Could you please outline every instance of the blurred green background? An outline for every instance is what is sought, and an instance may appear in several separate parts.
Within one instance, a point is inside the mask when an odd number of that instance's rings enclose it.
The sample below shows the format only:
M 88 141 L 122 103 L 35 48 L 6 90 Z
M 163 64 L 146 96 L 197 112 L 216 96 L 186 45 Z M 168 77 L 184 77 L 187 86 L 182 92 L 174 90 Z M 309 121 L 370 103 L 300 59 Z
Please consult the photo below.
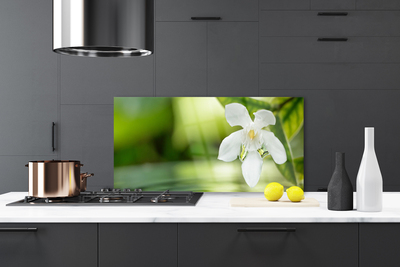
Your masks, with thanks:
M 304 118 L 304 99 L 291 97 L 263 97 L 258 98 L 236 97 L 119 97 L 114 99 L 114 188 L 140 188 L 144 190 L 175 190 L 209 192 L 262 192 L 269 182 L 278 182 L 287 187 L 294 185 L 304 188 L 304 132 L 303 128 Z M 253 113 L 260 109 L 271 110 L 275 114 L 277 121 L 276 125 L 266 128 L 275 134 L 285 147 L 288 158 L 287 162 L 281 165 L 275 164 L 270 155 L 264 159 L 262 174 L 258 183 L 253 189 L 247 185 L 242 175 L 241 168 L 241 163 L 239 159 L 232 162 L 224 162 L 217 159 L 219 147 L 223 139 L 233 132 L 242 129 L 240 126 L 232 127 L 226 122 L 224 106 L 230 103 L 242 103 L 248 110 L 253 120 Z

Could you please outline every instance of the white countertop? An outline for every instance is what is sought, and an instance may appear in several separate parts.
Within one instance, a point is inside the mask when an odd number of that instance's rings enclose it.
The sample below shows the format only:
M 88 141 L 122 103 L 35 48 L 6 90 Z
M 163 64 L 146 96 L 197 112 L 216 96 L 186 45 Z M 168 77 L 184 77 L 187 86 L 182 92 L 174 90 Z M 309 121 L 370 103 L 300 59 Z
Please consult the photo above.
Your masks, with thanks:
M 327 198 L 326 193 L 306 192 L 304 196 L 317 199 L 320 203 L 320 207 L 290 207 L 280 208 L 272 207 L 266 208 L 230 207 L 230 198 L 235 197 L 263 197 L 263 193 L 204 193 L 196 206 L 185 207 L 157 206 L 51 206 L 6 206 L 8 203 L 23 199 L 27 192 L 13 192 L 0 195 L 0 223 L 21 223 L 25 222 L 38 223 L 148 223 L 152 222 L 161 223 L 227 223 L 231 222 L 242 223 L 277 223 L 281 222 L 304 223 L 341 223 L 376 222 L 380 223 L 387 222 L 400 222 L 400 192 L 389 192 L 383 194 L 383 212 L 333 211 L 327 210 Z

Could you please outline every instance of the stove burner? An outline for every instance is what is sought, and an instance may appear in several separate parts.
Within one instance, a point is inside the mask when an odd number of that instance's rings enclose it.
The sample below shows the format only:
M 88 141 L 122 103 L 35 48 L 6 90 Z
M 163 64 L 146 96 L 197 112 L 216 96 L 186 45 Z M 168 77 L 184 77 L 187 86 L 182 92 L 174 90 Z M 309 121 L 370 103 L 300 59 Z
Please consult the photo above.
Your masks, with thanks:
M 99 191 L 89 191 L 81 192 L 79 196 L 74 197 L 54 198 L 39 198 L 27 196 L 22 200 L 7 204 L 8 205 L 17 205 L 21 206 L 28 205 L 167 205 L 165 206 L 174 205 L 185 205 L 194 206 L 201 197 L 203 193 L 194 193 L 190 191 L 171 191 L 167 190 L 163 191 L 144 191 L 141 189 L 136 189 L 132 190 L 128 188 L 122 189 L 103 188 Z
M 64 201 L 64 199 L 62 198 L 46 198 L 45 201 L 47 203 L 59 203 Z
M 151 198 L 151 202 L 156 203 L 164 203 L 170 200 L 176 199 L 175 197 L 171 197 L 170 193 L 169 195 L 169 190 L 167 190 L 165 191 L 156 197 Z
M 103 203 L 118 202 L 122 202 L 123 198 L 124 197 L 103 197 L 99 199 L 99 202 Z

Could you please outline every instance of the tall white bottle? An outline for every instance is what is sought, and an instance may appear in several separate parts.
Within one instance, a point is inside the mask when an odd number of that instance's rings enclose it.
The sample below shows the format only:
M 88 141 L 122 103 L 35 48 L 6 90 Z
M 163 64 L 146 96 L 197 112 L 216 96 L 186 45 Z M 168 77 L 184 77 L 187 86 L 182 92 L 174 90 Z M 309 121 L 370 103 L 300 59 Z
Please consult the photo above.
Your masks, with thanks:
M 357 193 L 356 196 L 356 206 L 358 211 L 377 212 L 382 211 L 382 200 L 383 184 L 382 177 L 379 166 L 374 147 L 374 127 L 365 127 L 365 146 L 363 155 L 359 170 L 357 175 L 356 188 Z

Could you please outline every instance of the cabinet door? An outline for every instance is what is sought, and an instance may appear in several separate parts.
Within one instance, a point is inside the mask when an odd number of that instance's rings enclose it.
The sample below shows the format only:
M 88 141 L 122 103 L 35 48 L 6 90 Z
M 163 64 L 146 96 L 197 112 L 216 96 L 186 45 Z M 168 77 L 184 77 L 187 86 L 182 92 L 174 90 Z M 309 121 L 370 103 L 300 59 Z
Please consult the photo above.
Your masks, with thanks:
M 191 17 L 219 17 L 225 21 L 258 21 L 258 0 L 156 0 L 156 21 L 191 21 Z
M 156 96 L 207 96 L 207 91 L 207 22 L 157 22 L 156 28 Z
M 261 10 L 309 10 L 310 8 L 310 0 L 259 0 L 259 5 Z
M 322 16 L 318 15 L 319 11 L 260 11 L 260 36 L 285 36 L 292 37 L 296 36 L 301 37 L 309 36 L 318 37 L 345 37 L 386 36 L 400 36 L 400 11 L 349 11 L 347 16 Z
M 177 224 L 99 224 L 99 267 L 120 266 L 154 266 L 177 267 Z
M 310 5 L 311 9 L 320 10 L 347 10 L 355 10 L 356 0 L 311 0 L 311 4 Z
M 97 224 L 0 224 L 0 257 L 2 266 L 19 266 L 42 267 L 68 267 L 72 266 L 81 267 L 97 267 Z
M 393 224 L 387 223 L 373 224 L 367 223 L 369 224 L 360 224 L 360 238 L 359 243 L 360 263 L 359 267 L 372 267 L 376 266 L 395 267 L 399 266 L 398 258 L 396 257 L 400 244 L 400 224 Z
M 68 160 L 80 160 L 84 165 L 81 169 L 82 172 L 87 172 L 94 173 L 96 176 L 88 178 L 87 183 L 88 190 L 97 190 L 107 187 L 113 187 L 113 105 L 61 105 L 61 159 Z
M 357 0 L 356 3 L 356 8 L 359 9 L 364 10 L 362 9 L 369 10 L 391 10 L 400 9 L 400 1 L 396 0 Z
M 208 95 L 213 96 L 258 96 L 258 22 L 208 22 L 208 48 L 207 52 L 208 74 L 207 82 L 208 84 Z
M 178 224 L 178 260 L 179 266 L 211 266 L 292 266 L 303 267 L 315 266 L 315 263 L 323 263 L 327 267 L 347 266 L 351 267 L 358 266 L 358 243 L 357 224 Z
M 52 51 L 52 0 L 27 1 L 23 0 L 1 0 L 0 5 L 0 50 L 0 137 L 0 155 L 14 156 L 29 155 L 41 155 L 48 159 L 57 155 L 52 149 L 52 122 L 57 122 L 57 54 Z
M 352 63 L 400 63 L 400 50 L 396 48 L 400 47 L 400 37 L 351 37 L 345 42 L 319 42 L 317 37 L 260 37 L 260 62 L 265 63 L 337 63 L 341 62 Z
M 123 58 L 95 58 L 71 56 L 61 56 L 60 63 L 60 68 L 61 104 L 113 104 L 114 97 L 133 96 L 154 96 L 154 56 Z
M 327 64 L 302 63 L 294 64 L 262 63 L 260 66 L 260 90 L 271 90 L 275 89 L 286 90 L 305 90 L 309 89 L 318 90 L 342 90 L 357 89 L 362 90 L 366 89 L 395 90 L 399 89 L 400 78 L 399 74 L 400 70 L 400 64 L 389 64 L 359 63 L 349 64 L 345 63 Z

